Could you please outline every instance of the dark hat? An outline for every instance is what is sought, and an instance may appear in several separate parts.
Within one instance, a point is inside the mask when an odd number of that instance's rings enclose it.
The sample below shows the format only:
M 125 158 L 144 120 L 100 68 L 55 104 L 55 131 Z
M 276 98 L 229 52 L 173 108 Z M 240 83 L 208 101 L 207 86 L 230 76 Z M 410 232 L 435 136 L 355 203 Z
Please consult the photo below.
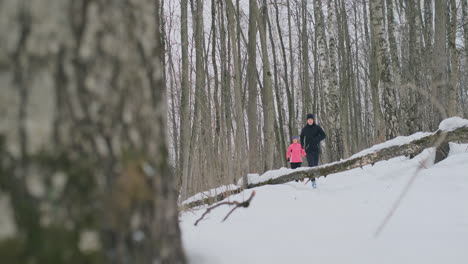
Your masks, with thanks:
M 294 140 L 295 139 L 299 139 L 299 137 L 297 136 L 293 136 L 292 139 Z
M 314 115 L 309 113 L 308 115 L 307 113 L 307 119 L 314 119 Z

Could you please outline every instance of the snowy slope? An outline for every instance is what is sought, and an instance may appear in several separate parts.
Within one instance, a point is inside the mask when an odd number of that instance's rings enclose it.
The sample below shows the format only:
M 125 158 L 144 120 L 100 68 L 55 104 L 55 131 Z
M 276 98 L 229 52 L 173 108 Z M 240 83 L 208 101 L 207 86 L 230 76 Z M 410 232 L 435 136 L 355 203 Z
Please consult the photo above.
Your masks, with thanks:
M 314 190 L 309 185 L 293 182 L 281 185 L 268 185 L 254 189 L 257 193 L 248 209 L 237 209 L 225 223 L 220 222 L 231 208 L 227 207 L 217 208 L 195 227 L 194 223 L 205 210 L 201 209 L 181 214 L 181 226 L 184 245 L 191 263 L 221 264 L 226 263 L 428 263 L 468 263 L 468 145 L 453 145 L 451 154 L 447 159 L 435 165 L 427 163 L 418 176 L 407 196 L 379 237 L 375 238 L 374 233 L 407 182 L 426 157 L 434 156 L 433 150 L 427 150 L 412 160 L 402 157 L 376 163 L 374 167 L 368 166 L 318 179 L 318 189 Z M 241 200 L 248 198 L 252 189 L 228 198 L 232 200 Z

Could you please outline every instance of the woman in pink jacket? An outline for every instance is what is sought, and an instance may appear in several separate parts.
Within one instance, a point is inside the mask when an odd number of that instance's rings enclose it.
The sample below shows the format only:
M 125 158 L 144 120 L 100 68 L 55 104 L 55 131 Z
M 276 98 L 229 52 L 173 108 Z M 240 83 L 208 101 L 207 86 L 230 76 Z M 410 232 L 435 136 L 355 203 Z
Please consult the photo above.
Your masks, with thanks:
M 302 163 L 302 157 L 303 157 L 307 156 L 304 150 L 301 145 L 301 144 L 298 143 L 298 138 L 299 137 L 295 136 L 292 138 L 293 142 L 288 148 L 286 155 L 287 160 L 290 162 L 292 170 L 296 168 L 301 167 Z

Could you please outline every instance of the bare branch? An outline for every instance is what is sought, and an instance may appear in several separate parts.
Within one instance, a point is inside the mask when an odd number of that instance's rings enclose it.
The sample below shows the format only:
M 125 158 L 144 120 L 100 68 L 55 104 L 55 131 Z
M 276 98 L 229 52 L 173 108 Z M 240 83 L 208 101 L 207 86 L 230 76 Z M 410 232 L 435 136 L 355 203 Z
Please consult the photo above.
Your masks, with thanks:
M 238 208 L 242 207 L 246 208 L 249 207 L 251 201 L 255 195 L 255 191 L 252 191 L 251 195 L 248 200 L 241 202 L 236 201 L 230 202 L 223 202 L 208 208 L 207 209 L 203 215 L 194 223 L 195 226 L 210 212 L 214 209 L 223 205 L 235 205 L 235 207 L 223 218 L 222 222 L 223 222 Z

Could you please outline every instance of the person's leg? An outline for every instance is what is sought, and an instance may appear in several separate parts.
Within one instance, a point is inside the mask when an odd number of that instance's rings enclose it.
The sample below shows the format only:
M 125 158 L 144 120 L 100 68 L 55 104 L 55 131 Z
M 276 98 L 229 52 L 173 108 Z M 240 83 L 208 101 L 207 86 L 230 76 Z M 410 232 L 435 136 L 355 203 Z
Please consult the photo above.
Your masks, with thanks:
M 301 164 L 301 162 L 297 163 L 291 163 L 291 168 L 293 169 L 297 169 L 295 168 L 301 167 L 302 162 Z
M 315 153 L 311 152 L 312 153 L 307 153 L 306 157 L 308 162 L 308 166 L 311 167 L 317 166 L 313 164 L 315 164 Z M 312 181 L 312 186 L 314 186 L 315 182 L 315 178 L 314 178 L 310 181 Z
M 308 164 L 309 167 L 313 167 L 313 153 L 307 153 L 306 156 Z
M 316 166 L 318 166 L 319 158 L 319 152 L 315 152 L 317 153 L 314 153 L 313 158 L 313 167 Z
M 319 158 L 319 152 L 313 152 L 311 156 L 311 161 L 310 166 L 313 167 L 318 166 Z M 316 188 L 316 181 L 314 177 L 312 180 L 312 187 L 315 188 Z
M 291 164 L 291 168 L 294 169 L 298 168 L 299 166 L 300 168 L 302 163 L 300 162 L 298 163 L 289 163 Z M 297 182 L 298 182 L 298 180 L 294 180 Z
M 313 167 L 318 166 L 319 157 L 319 153 L 317 152 L 310 152 L 312 153 L 307 153 L 307 159 L 309 167 Z

